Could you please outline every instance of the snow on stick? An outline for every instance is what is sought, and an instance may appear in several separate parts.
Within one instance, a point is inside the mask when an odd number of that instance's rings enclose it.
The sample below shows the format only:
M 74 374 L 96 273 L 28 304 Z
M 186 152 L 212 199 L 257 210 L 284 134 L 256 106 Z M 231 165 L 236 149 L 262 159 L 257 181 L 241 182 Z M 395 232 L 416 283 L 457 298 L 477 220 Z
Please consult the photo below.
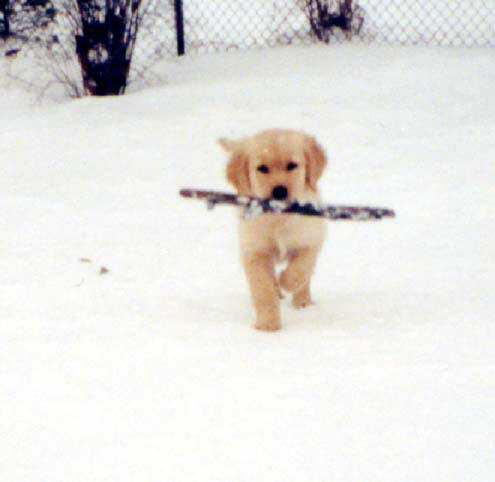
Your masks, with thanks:
M 281 201 L 273 199 L 264 199 L 252 196 L 240 195 L 214 191 L 191 189 L 181 189 L 180 194 L 182 197 L 202 200 L 206 201 L 208 208 L 212 209 L 218 204 L 225 204 L 239 206 L 244 208 L 244 217 L 251 218 L 266 213 L 272 213 L 295 214 L 311 216 L 319 216 L 331 220 L 343 220 L 360 221 L 377 220 L 387 217 L 394 217 L 395 213 L 393 210 L 386 208 L 358 206 L 313 204 L 308 202 L 290 201 Z

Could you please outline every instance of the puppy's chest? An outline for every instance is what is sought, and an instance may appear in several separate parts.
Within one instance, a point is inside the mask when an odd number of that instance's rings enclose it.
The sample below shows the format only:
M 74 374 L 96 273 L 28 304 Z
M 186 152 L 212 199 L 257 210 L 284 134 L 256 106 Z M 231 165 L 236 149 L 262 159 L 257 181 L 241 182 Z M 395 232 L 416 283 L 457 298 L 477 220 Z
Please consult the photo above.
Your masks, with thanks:
M 286 258 L 289 252 L 306 246 L 311 246 L 320 243 L 324 235 L 323 230 L 323 226 L 320 219 L 310 218 L 294 215 L 266 215 L 245 223 L 244 227 L 249 233 L 244 233 L 250 241 L 251 248 L 257 247 L 259 249 L 269 251 L 275 251 L 277 255 L 281 260 Z
M 285 259 L 289 251 L 296 249 L 300 246 L 306 244 L 305 239 L 308 233 L 305 233 L 305 229 L 309 228 L 303 224 L 296 216 L 292 216 L 273 226 L 272 237 L 272 241 L 276 247 L 280 258 Z

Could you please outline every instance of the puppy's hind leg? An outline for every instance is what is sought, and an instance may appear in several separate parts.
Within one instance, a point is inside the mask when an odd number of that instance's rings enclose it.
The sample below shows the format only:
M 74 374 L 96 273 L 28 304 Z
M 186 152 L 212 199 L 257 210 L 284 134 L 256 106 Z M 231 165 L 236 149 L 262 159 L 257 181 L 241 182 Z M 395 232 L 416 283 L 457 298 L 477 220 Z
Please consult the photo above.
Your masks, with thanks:
M 281 329 L 280 314 L 280 291 L 277 284 L 275 274 L 273 257 L 265 254 L 254 253 L 243 257 L 243 263 L 250 289 L 256 313 L 256 319 L 255 328 L 260 330 L 269 331 L 275 331 Z

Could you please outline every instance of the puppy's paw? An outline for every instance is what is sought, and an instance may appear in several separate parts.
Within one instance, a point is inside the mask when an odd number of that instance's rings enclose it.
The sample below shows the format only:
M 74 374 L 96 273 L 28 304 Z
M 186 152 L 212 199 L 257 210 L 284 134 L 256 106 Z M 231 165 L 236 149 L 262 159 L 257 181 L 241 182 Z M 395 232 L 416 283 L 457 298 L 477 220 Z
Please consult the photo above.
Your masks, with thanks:
M 293 297 L 292 304 L 295 308 L 300 309 L 307 307 L 313 304 L 315 304 L 314 303 L 311 298 L 308 298 L 300 299 L 297 297 Z
M 311 298 L 310 293 L 308 287 L 305 287 L 305 288 L 298 292 L 293 295 L 292 302 L 293 306 L 299 309 L 304 308 L 312 304 L 314 304 Z
M 305 284 L 305 280 L 302 274 L 288 268 L 280 274 L 279 282 L 279 286 L 284 290 L 293 293 L 297 291 Z
M 267 331 L 271 332 L 280 330 L 281 329 L 281 325 L 280 321 L 267 321 L 269 322 L 263 321 L 264 322 L 257 321 L 254 326 L 255 329 L 262 331 Z

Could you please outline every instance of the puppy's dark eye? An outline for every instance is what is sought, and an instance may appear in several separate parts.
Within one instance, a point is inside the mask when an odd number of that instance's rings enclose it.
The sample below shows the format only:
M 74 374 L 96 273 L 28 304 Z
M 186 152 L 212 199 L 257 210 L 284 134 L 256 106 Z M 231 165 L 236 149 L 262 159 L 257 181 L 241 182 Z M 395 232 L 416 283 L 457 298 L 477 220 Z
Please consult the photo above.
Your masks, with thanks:
M 258 166 L 257 170 L 262 173 L 266 174 L 269 173 L 269 167 L 263 164 L 259 166 Z
M 298 166 L 298 164 L 292 161 L 287 164 L 287 170 L 290 171 L 296 169 Z

